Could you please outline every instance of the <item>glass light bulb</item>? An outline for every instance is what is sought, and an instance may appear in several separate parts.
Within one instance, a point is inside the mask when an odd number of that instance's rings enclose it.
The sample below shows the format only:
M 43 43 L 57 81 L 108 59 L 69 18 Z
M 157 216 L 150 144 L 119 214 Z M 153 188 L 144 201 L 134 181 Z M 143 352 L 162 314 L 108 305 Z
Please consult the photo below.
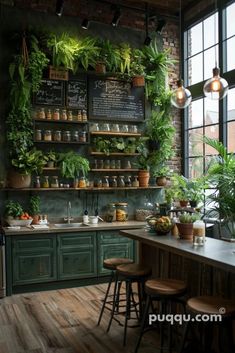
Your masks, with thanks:
M 183 81 L 181 80 L 180 79 L 177 83 L 178 87 L 175 91 L 174 89 L 171 99 L 171 103 L 176 107 L 182 109 L 186 108 L 190 103 L 192 99 L 191 92 L 183 86 Z
M 223 98 L 227 95 L 228 89 L 228 84 L 226 80 L 220 77 L 220 69 L 216 67 L 213 70 L 213 76 L 211 79 L 207 80 L 203 88 L 203 89 L 205 96 L 213 100 L 219 100 Z

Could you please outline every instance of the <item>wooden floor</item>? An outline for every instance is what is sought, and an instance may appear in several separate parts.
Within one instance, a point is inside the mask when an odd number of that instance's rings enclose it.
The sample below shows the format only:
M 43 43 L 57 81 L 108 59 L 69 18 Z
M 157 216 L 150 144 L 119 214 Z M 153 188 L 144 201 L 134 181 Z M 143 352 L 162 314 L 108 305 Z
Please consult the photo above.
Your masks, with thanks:
M 106 284 L 101 285 L 91 286 L 79 288 L 15 295 L 0 300 L 0 353 L 93 353 L 133 353 L 139 329 L 137 328 L 128 328 L 128 340 L 125 349 L 122 345 L 123 329 L 115 320 L 113 323 L 109 333 L 105 333 L 109 316 L 109 311 L 105 312 L 101 325 L 97 327 L 97 320 L 99 315 L 101 304 L 101 300 L 104 296 Z M 156 331 L 144 335 L 141 346 L 138 353 L 152 353 L 156 352 Z

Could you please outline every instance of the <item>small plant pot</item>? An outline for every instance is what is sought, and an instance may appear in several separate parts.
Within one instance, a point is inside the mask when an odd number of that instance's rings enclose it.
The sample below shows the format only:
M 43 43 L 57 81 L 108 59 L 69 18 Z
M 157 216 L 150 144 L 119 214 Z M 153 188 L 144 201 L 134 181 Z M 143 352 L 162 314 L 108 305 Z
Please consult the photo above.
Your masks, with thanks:
M 182 239 L 189 240 L 193 240 L 193 223 L 176 223 L 179 233 L 179 237 Z
M 145 170 L 140 170 L 138 174 L 139 184 L 140 187 L 148 187 L 149 183 L 150 175 L 149 171 Z
M 160 177 L 158 177 L 156 178 L 156 182 L 158 186 L 166 186 L 167 182 L 167 178 L 164 176 Z
M 196 208 L 197 206 L 197 201 L 192 201 L 194 200 L 190 201 L 189 200 L 190 205 L 192 208 Z
M 188 203 L 188 200 L 181 200 L 179 202 L 181 207 L 183 207 L 181 208 L 187 207 Z
M 134 76 L 132 79 L 132 86 L 135 87 L 144 87 L 145 85 L 145 80 L 144 76 Z
M 34 215 L 32 216 L 33 218 L 32 224 L 39 224 L 39 215 Z
M 47 167 L 50 168 L 54 168 L 55 166 L 55 165 L 54 161 L 48 161 L 47 163 Z
M 104 63 L 96 63 L 95 69 L 96 73 L 103 74 L 107 73 L 106 72 L 106 67 Z
M 16 171 L 12 170 L 13 171 L 10 171 L 8 175 L 8 179 L 9 187 L 16 188 L 29 188 L 31 185 L 31 175 L 27 175 L 21 174 Z

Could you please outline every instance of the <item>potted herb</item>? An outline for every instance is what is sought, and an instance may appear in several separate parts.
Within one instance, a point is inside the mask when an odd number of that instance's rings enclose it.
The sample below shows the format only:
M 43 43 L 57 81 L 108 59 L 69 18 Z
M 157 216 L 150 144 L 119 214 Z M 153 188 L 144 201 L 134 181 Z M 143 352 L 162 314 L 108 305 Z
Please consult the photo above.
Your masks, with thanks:
M 164 166 L 164 165 L 158 170 L 157 175 L 156 182 L 158 186 L 165 186 L 167 183 L 167 178 L 170 174 L 170 171 L 168 166 Z
M 131 57 L 131 52 L 132 50 L 128 43 L 122 43 L 120 46 L 119 50 L 120 56 L 119 70 L 121 74 L 122 77 L 130 77 L 130 73 Z
M 179 233 L 180 238 L 183 239 L 188 240 L 192 240 L 193 238 L 193 223 L 201 218 L 199 214 L 193 214 L 185 213 L 179 216 L 179 222 L 176 223 Z
M 135 153 L 137 149 L 138 143 L 138 139 L 137 139 L 134 137 L 129 137 L 125 139 L 125 145 L 124 152 L 127 153 Z
M 33 196 L 30 198 L 29 205 L 29 213 L 33 218 L 32 224 L 38 224 L 39 220 L 40 210 L 40 197 L 38 196 Z
M 142 187 L 147 187 L 149 183 L 150 176 L 149 165 L 149 159 L 148 161 L 149 155 L 149 150 L 147 145 L 148 139 L 149 138 L 144 138 L 140 139 L 140 142 L 137 148 L 137 150 L 140 155 L 137 162 L 138 163 L 139 173 L 138 172 L 139 186 Z
M 96 64 L 96 60 L 97 56 L 99 56 L 101 49 L 98 44 L 97 39 L 93 38 L 86 37 L 79 41 L 80 42 L 80 46 L 76 52 L 75 57 L 75 59 L 79 66 L 83 67 L 87 72 L 88 69 L 90 65 L 93 69 L 94 68 Z
M 69 152 L 60 154 L 58 159 L 61 173 L 62 176 L 66 178 L 70 178 L 74 179 L 78 178 L 81 173 L 83 177 L 85 177 L 90 169 L 89 165 L 89 161 L 85 158 L 73 151 L 69 151 Z
M 125 148 L 125 140 L 122 138 L 112 138 L 111 141 L 111 148 L 113 152 L 124 152 Z
M 97 46 L 101 49 L 96 53 L 95 64 L 95 69 L 96 73 L 100 73 L 105 74 L 107 70 L 109 72 L 116 72 L 119 65 L 120 59 L 120 53 L 117 47 L 114 45 L 108 40 L 97 40 Z
M 46 166 L 49 168 L 54 168 L 57 161 L 57 154 L 53 151 L 49 151 L 49 152 L 45 154 L 44 159 L 46 162 Z
M 97 152 L 102 152 L 106 154 L 107 155 L 109 155 L 111 151 L 111 140 L 106 138 L 101 137 L 97 137 L 93 139 L 93 150 Z
M 19 202 L 15 202 L 11 200 L 9 200 L 6 205 L 5 208 L 5 217 L 8 219 L 16 219 L 20 217 L 23 213 L 23 209 L 20 203 Z
M 197 207 L 198 204 L 204 200 L 204 190 L 206 186 L 206 184 L 204 178 L 196 178 L 194 179 L 189 179 L 188 182 L 187 186 L 188 190 L 187 192 L 190 205 L 193 208 Z
M 142 50 L 137 49 L 133 49 L 130 64 L 130 74 L 132 77 L 132 83 L 133 87 L 141 87 L 145 86 L 145 76 L 144 78 L 145 72 L 145 67 L 143 64 L 143 58 L 144 58 Z
M 171 189 L 174 191 L 175 199 L 179 200 L 180 206 L 183 207 L 187 207 L 189 199 L 188 201 L 188 179 L 183 176 L 184 175 L 173 174 L 171 178 Z

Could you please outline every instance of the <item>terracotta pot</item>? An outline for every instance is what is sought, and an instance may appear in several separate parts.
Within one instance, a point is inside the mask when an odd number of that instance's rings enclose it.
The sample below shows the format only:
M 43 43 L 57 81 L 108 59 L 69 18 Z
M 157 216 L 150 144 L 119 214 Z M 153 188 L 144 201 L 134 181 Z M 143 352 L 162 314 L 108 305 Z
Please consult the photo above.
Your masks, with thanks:
M 188 203 L 188 200 L 180 200 L 179 202 L 181 207 L 187 207 Z
M 144 76 L 134 76 L 132 79 L 132 83 L 133 87 L 141 87 L 145 86 L 145 80 Z
M 98 73 L 105 74 L 106 72 L 106 68 L 105 64 L 101 63 L 96 63 L 96 65 L 95 69 L 96 73 Z
M 32 224 L 38 224 L 39 222 L 39 215 L 34 215 L 32 216 L 33 218 Z
M 179 233 L 179 237 L 182 239 L 189 240 L 193 240 L 193 223 L 176 223 Z
M 150 176 L 150 175 L 149 171 L 145 170 L 139 170 L 138 176 L 139 182 L 139 186 L 142 187 L 148 187 Z
M 54 161 L 48 161 L 47 163 L 47 167 L 50 168 L 54 168 L 55 166 L 55 165 Z
M 167 183 L 167 178 L 164 176 L 160 177 L 157 177 L 156 180 L 158 186 L 165 186 Z
M 16 170 L 11 170 L 8 175 L 8 179 L 9 187 L 16 188 L 29 188 L 31 185 L 31 175 L 27 175 L 21 174 L 15 171 Z

